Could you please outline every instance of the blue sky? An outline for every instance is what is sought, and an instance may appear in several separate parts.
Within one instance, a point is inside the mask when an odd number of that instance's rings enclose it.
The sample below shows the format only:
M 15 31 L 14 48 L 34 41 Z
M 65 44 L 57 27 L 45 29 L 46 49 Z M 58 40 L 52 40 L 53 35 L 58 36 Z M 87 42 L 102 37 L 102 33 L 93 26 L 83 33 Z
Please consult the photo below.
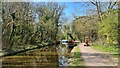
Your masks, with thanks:
M 73 14 L 75 14 L 77 16 L 85 16 L 87 14 L 83 11 L 87 11 L 87 10 L 95 8 L 91 3 L 91 6 L 90 3 L 88 2 L 81 2 L 77 3 L 73 2 L 59 2 L 57 3 L 61 5 L 65 4 L 66 8 L 65 6 L 64 12 L 66 17 L 68 17 L 69 20 L 73 20 Z M 86 6 L 88 7 L 85 6 L 82 6 L 83 3 L 85 4 L 89 4 L 90 6 Z
M 77 5 L 73 2 L 61 2 L 57 4 L 65 4 L 66 8 L 65 7 L 64 11 L 66 15 L 67 17 L 68 15 L 68 17 L 73 15 L 73 12 L 77 11 L 76 10 L 77 7 L 78 9 L 78 5 Z M 85 9 L 81 7 L 80 10 L 84 10 Z M 85 14 L 81 13 L 80 16 L 84 15 Z
M 61 5 L 65 4 L 66 7 L 65 8 L 63 12 L 64 12 L 66 17 L 71 21 L 73 20 L 73 14 L 80 16 L 86 15 L 84 14 L 86 13 L 78 13 L 76 12 L 76 8 L 78 8 L 79 12 L 80 11 L 84 10 L 85 9 L 81 7 L 80 10 L 79 9 L 77 6 L 78 6 L 76 3 L 72 2 L 59 2 L 57 3 Z
M 74 4 L 71 2 L 64 2 L 66 3 L 62 2 L 61 3 L 57 3 L 61 5 L 62 4 L 63 5 L 64 3 L 66 7 L 65 8 L 63 12 L 66 14 L 64 15 L 70 19 L 74 18 L 73 17 L 74 8 Z
M 83 13 L 84 10 L 90 9 L 89 8 L 81 6 L 81 4 L 85 3 L 85 2 L 78 2 L 80 3 L 70 2 L 58 2 L 59 5 L 65 5 L 65 7 L 63 11 L 64 13 L 64 17 L 67 17 L 70 23 L 71 22 L 72 22 L 74 18 L 73 15 L 74 14 L 78 16 L 85 16 L 86 15 L 84 11 Z M 34 0 L 34 2 L 38 2 L 35 0 Z M 86 2 L 86 3 L 88 3 L 90 2 Z M 76 11 L 76 9 L 77 9 L 77 10 Z M 80 12 L 77 12 L 78 11 Z

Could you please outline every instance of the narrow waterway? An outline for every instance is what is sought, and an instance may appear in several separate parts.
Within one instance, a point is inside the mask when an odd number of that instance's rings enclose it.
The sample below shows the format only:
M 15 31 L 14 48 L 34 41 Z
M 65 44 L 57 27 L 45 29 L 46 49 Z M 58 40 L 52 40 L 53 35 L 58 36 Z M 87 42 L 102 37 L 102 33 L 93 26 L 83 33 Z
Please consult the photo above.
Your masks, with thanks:
M 23 66 L 22 67 L 24 68 L 29 67 L 27 66 L 34 68 L 38 68 L 42 66 L 45 67 L 49 67 L 47 66 L 52 67 L 56 67 L 54 68 L 58 67 L 60 68 L 67 67 L 68 65 L 68 61 L 67 52 L 67 48 L 65 46 L 61 45 L 57 45 L 57 48 L 56 46 L 52 47 L 47 47 L 39 49 L 37 49 L 25 52 L 26 53 L 21 53 L 14 56 L 9 56 L 1 58 L 2 60 L 2 67 L 5 68 L 9 68 L 9 67 L 11 68 L 11 66 L 14 67 L 18 66 L 19 67 Z
M 67 50 L 65 46 L 59 45 L 57 49 L 59 57 L 59 66 L 61 67 L 62 66 L 66 67 L 67 65 L 68 58 L 67 57 Z
M 56 46 L 52 46 L 54 47 L 47 47 L 39 49 L 37 49 L 25 52 L 26 53 L 21 53 L 14 56 L 8 56 L 0 58 L 2 59 L 2 68 L 15 68 L 19 67 L 22 68 L 20 67 L 25 68 L 29 67 L 32 68 L 38 68 L 43 67 L 41 68 L 46 67 L 44 68 L 49 67 L 55 68 L 59 66 L 58 60 L 59 62 L 58 56 L 57 49 L 56 51 Z

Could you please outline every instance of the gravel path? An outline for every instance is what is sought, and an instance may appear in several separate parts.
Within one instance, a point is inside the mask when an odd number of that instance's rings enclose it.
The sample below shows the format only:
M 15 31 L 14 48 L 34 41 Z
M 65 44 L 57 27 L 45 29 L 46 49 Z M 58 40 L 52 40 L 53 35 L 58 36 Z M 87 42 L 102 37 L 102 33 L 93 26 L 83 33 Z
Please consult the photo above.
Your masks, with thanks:
M 87 68 L 90 68 L 90 66 L 98 66 L 98 67 L 101 66 L 118 66 L 118 58 L 112 58 L 110 55 L 110 54 L 98 51 L 97 52 L 94 48 L 93 50 L 90 46 L 84 46 L 84 43 L 80 43 L 79 46 L 82 58 L 84 59 L 85 65 Z M 93 67 L 91 67 L 91 68 L 92 68 Z

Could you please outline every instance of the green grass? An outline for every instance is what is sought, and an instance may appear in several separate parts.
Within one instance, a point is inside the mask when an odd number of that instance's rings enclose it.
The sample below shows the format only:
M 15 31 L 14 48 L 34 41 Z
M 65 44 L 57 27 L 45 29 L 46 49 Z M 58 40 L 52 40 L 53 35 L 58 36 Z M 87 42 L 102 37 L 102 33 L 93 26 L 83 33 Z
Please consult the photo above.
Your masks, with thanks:
M 73 66 L 68 66 L 65 68 L 86 68 L 83 63 L 84 63 L 83 59 L 82 59 L 80 51 L 79 46 L 75 46 L 77 47 L 74 47 L 73 52 L 74 52 L 72 60 L 73 59 L 75 61 L 72 62 Z
M 74 50 L 74 52 L 80 52 L 79 46 L 76 46 Z
M 74 60 L 73 64 L 76 66 L 83 66 L 83 60 L 81 56 L 79 46 L 76 46 L 74 50 Z
M 107 52 L 113 54 L 114 57 L 118 57 L 118 52 L 119 54 L 118 49 L 118 48 L 114 46 L 110 45 L 112 46 L 108 45 L 95 45 L 91 46 L 91 47 L 99 51 Z

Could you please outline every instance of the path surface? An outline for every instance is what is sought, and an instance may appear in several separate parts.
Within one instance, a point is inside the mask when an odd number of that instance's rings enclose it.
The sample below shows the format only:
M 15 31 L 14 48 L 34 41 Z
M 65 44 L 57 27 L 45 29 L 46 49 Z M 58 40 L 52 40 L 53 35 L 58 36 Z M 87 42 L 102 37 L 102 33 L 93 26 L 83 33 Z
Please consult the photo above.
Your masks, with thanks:
M 92 47 L 86 46 L 84 46 L 84 43 L 80 43 L 79 46 L 81 53 L 82 58 L 84 59 L 85 65 L 85 66 L 89 68 L 91 66 L 118 66 L 117 62 L 118 64 L 118 58 L 112 58 L 110 55 L 110 54 L 98 51 L 95 51 L 97 50 L 90 48 Z

